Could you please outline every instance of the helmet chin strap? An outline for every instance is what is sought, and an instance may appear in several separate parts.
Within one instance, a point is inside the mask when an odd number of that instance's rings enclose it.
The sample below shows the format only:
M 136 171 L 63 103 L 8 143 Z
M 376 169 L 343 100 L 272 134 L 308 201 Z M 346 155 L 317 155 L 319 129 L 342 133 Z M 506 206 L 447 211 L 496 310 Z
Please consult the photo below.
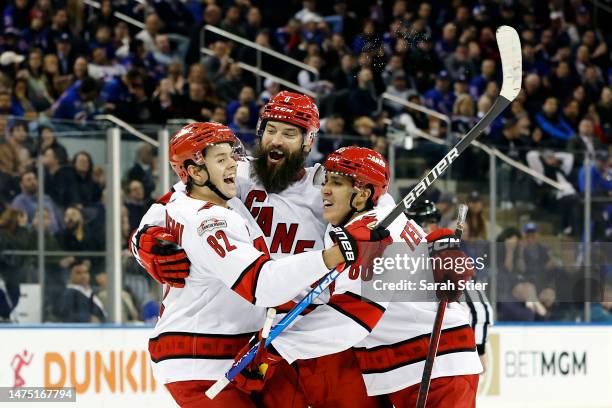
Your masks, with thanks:
M 350 210 L 347 214 L 338 225 L 332 225 L 335 227 L 339 225 L 339 226 L 343 226 L 347 224 L 352 218 L 355 214 L 359 214 L 368 211 L 372 209 L 368 204 L 361 210 L 358 210 L 353 204 L 353 202 L 357 195 L 357 192 L 353 192 L 349 201 L 350 209 Z M 370 200 L 368 200 L 369 204 Z
M 206 171 L 208 177 L 205 183 L 199 184 L 192 178 L 192 183 L 197 186 L 200 187 L 207 187 L 214 193 L 219 196 L 222 200 L 227 201 L 231 199 L 231 197 L 229 197 L 224 194 L 219 190 L 217 186 L 210 181 L 210 174 L 207 170 L 206 165 L 202 165 L 199 167 L 205 171 Z

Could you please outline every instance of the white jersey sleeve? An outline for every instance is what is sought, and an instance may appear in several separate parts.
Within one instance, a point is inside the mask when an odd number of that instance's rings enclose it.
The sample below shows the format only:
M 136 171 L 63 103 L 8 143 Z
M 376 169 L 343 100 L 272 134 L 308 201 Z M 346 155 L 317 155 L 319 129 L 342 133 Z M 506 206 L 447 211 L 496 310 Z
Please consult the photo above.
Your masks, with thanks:
M 358 271 L 352 270 L 346 270 L 335 280 L 328 303 L 320 306 L 313 311 L 301 318 L 292 326 L 275 339 L 272 344 L 282 357 L 290 363 L 298 359 L 309 359 L 339 352 L 347 349 L 359 343 L 370 333 L 384 314 L 389 302 L 380 300 L 376 301 L 364 297 L 361 292 L 362 281 Z M 390 225 L 389 230 L 394 241 L 405 243 L 400 235 L 407 220 L 402 214 Z M 380 220 L 390 211 L 392 207 L 386 207 L 377 209 L 365 215 L 374 215 Z
M 175 214 L 172 208 L 168 208 L 168 216 L 185 225 L 182 240 L 182 244 L 193 264 L 205 265 L 205 270 L 219 279 L 228 287 L 248 301 L 258 306 L 270 307 L 282 304 L 294 298 L 300 291 L 325 275 L 328 271 L 324 263 L 321 250 L 304 253 L 278 260 L 271 260 L 268 254 L 262 252 L 253 245 L 245 219 L 235 211 L 217 206 L 212 206 L 196 211 L 186 211 L 182 214 Z M 190 278 L 204 282 L 210 277 L 193 273 L 193 267 Z M 178 201 L 198 201 L 183 195 L 178 195 Z

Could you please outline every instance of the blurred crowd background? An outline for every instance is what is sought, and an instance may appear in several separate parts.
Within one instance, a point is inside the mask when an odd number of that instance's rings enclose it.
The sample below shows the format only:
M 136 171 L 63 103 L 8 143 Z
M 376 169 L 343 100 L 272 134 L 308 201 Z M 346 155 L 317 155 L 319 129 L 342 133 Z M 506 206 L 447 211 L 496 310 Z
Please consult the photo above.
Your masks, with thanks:
M 502 161 L 492 170 L 488 154 L 470 147 L 452 169 L 452 175 L 426 194 L 440 210 L 443 223 L 452 220 L 457 202 L 468 201 L 470 208 L 465 246 L 476 255 L 487 253 L 491 227 L 498 243 L 497 274 L 499 320 L 582 320 L 582 305 L 572 293 L 585 293 L 580 283 L 564 285 L 580 275 L 584 267 L 584 195 L 587 179 L 591 179 L 591 235 L 595 256 L 592 319 L 611 321 L 611 302 L 602 295 L 610 280 L 608 244 L 612 235 L 612 161 L 609 150 L 612 139 L 612 35 L 610 23 L 612 4 L 603 0 L 596 8 L 591 1 L 463 0 L 404 1 L 286 0 L 280 6 L 277 0 L 129 0 L 103 1 L 1 0 L 0 5 L 0 311 L 0 320 L 12 321 L 25 284 L 39 282 L 37 256 L 39 227 L 44 229 L 45 269 L 42 321 L 101 322 L 106 320 L 105 224 L 105 160 L 92 140 L 103 140 L 105 127 L 96 117 L 102 114 L 113 115 L 152 135 L 159 126 L 175 126 L 183 120 L 217 121 L 231 126 L 249 149 L 256 141 L 254 131 L 260 109 L 272 95 L 285 88 L 270 76 L 264 80 L 241 67 L 241 63 L 256 66 L 315 95 L 321 114 L 321 131 L 308 161 L 315 164 L 340 146 L 357 145 L 372 148 L 393 159 L 397 180 L 397 198 L 444 155 L 448 148 L 484 115 L 498 95 L 502 72 L 495 36 L 496 27 L 506 24 L 516 28 L 522 40 L 524 88 L 515 102 L 486 131 L 480 141 L 563 186 L 556 189 Z M 123 246 L 152 201 L 160 194 L 157 149 L 128 136 L 135 146 L 125 167 L 122 218 Z M 123 321 L 151 321 L 156 317 L 159 288 L 126 253 L 124 260 Z M 210 25 L 307 64 L 310 70 L 281 62 L 204 27 Z M 449 116 L 449 122 L 380 97 L 385 93 Z M 491 177 L 497 181 L 496 226 L 489 223 Z M 419 139 L 396 146 L 392 135 L 428 134 L 430 141 Z M 44 184 L 43 215 L 39 217 L 38 184 Z M 44 180 L 40 181 L 36 163 L 42 164 Z M 485 270 L 478 279 L 488 281 L 491 277 Z

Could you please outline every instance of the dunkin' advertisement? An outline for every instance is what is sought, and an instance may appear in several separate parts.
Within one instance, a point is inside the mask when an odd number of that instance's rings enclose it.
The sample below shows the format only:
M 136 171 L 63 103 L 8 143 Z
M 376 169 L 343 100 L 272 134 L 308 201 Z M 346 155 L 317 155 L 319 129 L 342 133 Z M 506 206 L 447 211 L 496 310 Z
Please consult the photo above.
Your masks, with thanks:
M 46 328 L 26 328 L 8 329 L 0 327 L 0 336 L 2 343 L 0 350 L 0 387 L 72 387 L 76 393 L 76 403 L 54 403 L 53 406 L 86 407 L 111 407 L 115 408 L 132 406 L 163 407 L 176 407 L 163 385 L 156 382 L 152 374 L 147 347 L 149 328 L 60 328 L 53 326 Z M 0 405 L 4 407 L 7 402 L 3 401 Z M 25 406 L 21 402 L 19 407 Z

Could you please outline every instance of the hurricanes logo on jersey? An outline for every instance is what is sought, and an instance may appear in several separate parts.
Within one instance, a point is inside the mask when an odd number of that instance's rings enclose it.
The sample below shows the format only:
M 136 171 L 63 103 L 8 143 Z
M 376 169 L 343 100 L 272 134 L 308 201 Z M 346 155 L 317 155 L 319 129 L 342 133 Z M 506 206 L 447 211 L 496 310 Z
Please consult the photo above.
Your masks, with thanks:
M 217 218 L 211 218 L 203 221 L 200 225 L 197 230 L 198 235 L 202 236 L 205 232 L 227 227 L 227 223 L 225 220 Z

